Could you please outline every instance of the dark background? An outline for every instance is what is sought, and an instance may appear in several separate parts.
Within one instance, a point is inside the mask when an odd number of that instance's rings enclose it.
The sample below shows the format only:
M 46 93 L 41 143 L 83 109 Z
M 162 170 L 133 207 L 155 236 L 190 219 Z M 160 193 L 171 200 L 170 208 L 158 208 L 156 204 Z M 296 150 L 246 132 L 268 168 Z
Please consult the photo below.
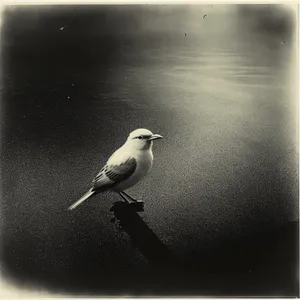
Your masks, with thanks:
M 19 284 L 36 288 L 40 286 L 53 292 L 75 294 L 118 295 L 294 296 L 298 295 L 298 186 L 296 120 L 294 40 L 295 12 L 287 7 L 261 5 L 219 6 L 151 6 L 42 6 L 6 7 L 2 15 L 1 40 L 1 134 L 2 202 L 1 259 L 4 274 Z M 110 154 L 123 143 L 130 132 L 140 126 L 163 135 L 165 139 L 156 143 L 154 148 L 155 164 L 150 174 L 142 183 L 131 190 L 131 194 L 145 202 L 145 211 L 139 214 L 157 239 L 164 245 L 158 252 L 168 249 L 172 258 L 171 266 L 154 266 L 136 240 L 134 246 L 130 235 L 111 222 L 111 205 L 120 199 L 114 194 L 99 195 L 72 212 L 67 211 L 68 206 L 80 197 Z

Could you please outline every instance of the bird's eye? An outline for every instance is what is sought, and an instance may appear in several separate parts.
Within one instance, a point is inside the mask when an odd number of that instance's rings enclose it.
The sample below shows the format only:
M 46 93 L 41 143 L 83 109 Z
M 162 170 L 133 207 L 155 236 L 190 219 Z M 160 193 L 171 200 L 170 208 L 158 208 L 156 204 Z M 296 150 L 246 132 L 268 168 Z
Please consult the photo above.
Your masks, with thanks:
M 143 139 L 143 136 L 139 136 L 136 138 L 140 139 Z

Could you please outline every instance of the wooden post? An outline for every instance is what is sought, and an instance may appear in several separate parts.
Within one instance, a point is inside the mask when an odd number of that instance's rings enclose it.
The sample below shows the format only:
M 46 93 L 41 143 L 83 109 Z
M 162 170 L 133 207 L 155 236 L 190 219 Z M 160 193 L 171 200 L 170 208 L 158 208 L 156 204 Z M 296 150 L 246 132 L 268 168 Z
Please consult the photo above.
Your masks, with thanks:
M 119 226 L 130 236 L 134 245 L 137 246 L 140 251 L 149 262 L 156 265 L 160 265 L 162 267 L 167 266 L 169 267 L 174 264 L 175 261 L 173 255 L 169 249 L 163 244 L 155 234 L 136 212 L 143 211 L 143 202 L 132 203 L 119 201 L 114 203 L 114 204 L 110 210 L 114 213 L 115 219 L 119 221 Z

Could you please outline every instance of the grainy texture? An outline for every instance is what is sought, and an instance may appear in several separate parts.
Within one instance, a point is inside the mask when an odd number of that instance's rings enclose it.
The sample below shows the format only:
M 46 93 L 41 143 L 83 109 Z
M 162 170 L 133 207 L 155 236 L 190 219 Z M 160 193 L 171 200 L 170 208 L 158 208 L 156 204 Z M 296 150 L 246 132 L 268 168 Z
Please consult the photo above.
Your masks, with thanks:
M 1 210 L 3 224 L 1 232 L 2 258 L 7 274 L 27 285 L 38 282 L 52 291 L 97 294 L 242 295 L 294 295 L 298 293 L 296 278 L 297 223 L 284 224 L 298 220 L 297 187 L 296 104 L 291 74 L 295 65 L 293 58 L 295 13 L 291 10 L 273 6 L 185 6 L 39 7 L 7 8 L 2 17 L 1 48 L 2 191 Z M 139 214 L 161 243 L 167 247 L 185 267 L 185 271 L 158 271 L 150 266 L 140 248 L 132 245 L 129 234 L 121 231 L 109 220 L 112 216 L 111 207 L 119 198 L 112 194 L 101 194 L 71 213 L 66 209 L 87 190 L 91 181 L 114 150 L 121 146 L 129 132 L 141 126 L 164 135 L 164 140 L 154 146 L 154 165 L 152 171 L 142 183 L 129 192 L 145 202 L 144 211 Z

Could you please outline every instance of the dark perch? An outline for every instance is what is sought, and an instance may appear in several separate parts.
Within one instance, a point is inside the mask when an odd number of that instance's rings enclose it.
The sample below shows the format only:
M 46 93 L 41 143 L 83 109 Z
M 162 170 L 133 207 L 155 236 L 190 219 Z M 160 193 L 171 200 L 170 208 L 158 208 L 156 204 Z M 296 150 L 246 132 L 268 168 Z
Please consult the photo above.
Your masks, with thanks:
M 134 245 L 137 246 L 140 251 L 149 262 L 156 265 L 165 266 L 169 265 L 174 263 L 174 259 L 173 255 L 170 251 L 158 238 L 155 234 L 142 219 L 137 212 L 143 211 L 143 202 L 131 203 L 119 201 L 114 203 L 110 210 L 114 213 L 114 217 L 111 221 L 118 221 L 120 228 L 126 232 L 131 238 Z

